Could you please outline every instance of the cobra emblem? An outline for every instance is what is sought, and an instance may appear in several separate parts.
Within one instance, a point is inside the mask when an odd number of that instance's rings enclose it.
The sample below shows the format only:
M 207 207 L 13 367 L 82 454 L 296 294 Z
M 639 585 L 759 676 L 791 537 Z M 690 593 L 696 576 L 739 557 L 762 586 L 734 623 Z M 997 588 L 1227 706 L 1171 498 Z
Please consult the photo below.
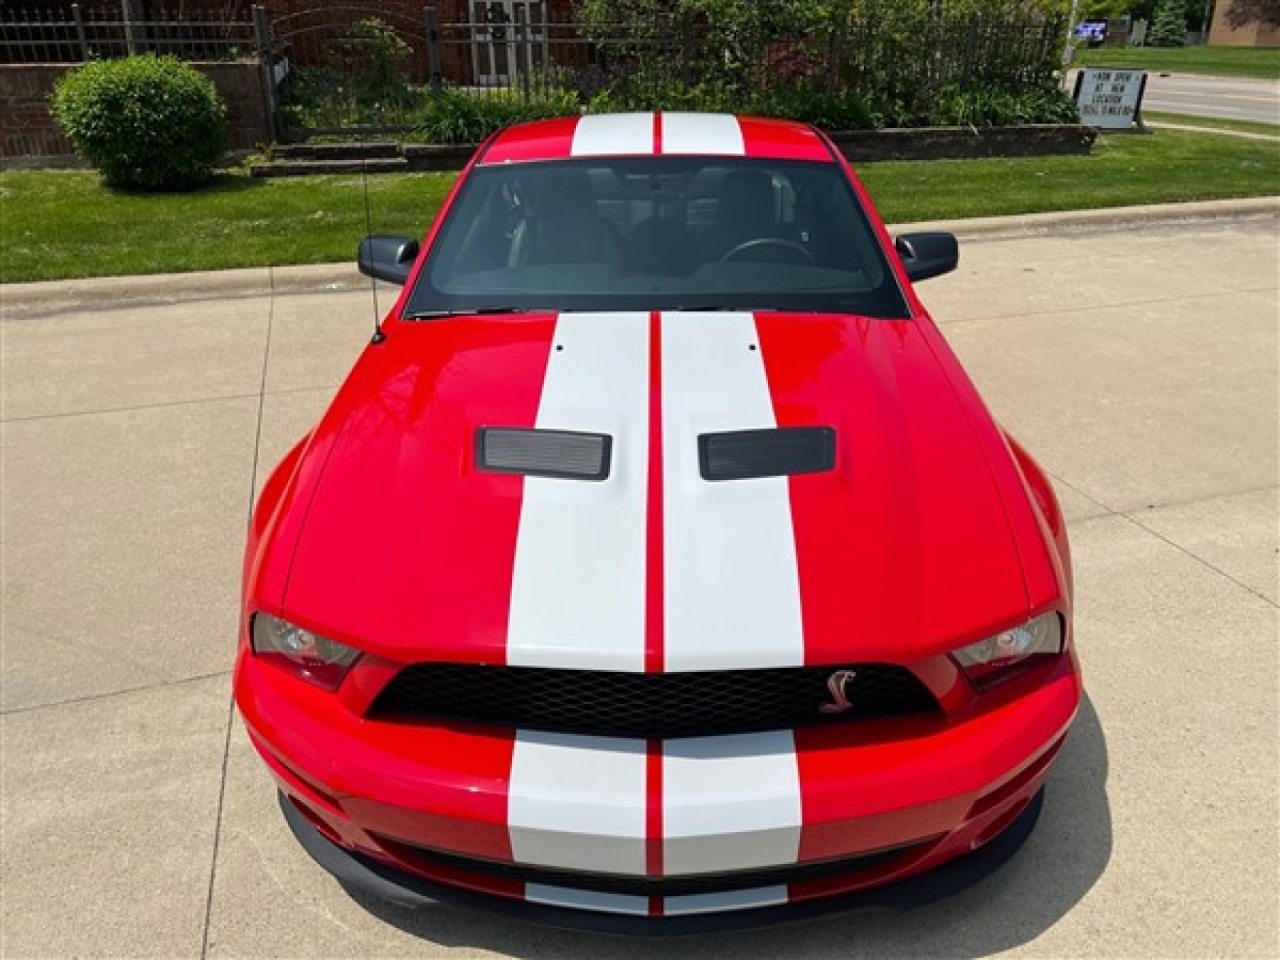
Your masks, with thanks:
M 851 705 L 846 692 L 846 685 L 856 677 L 856 672 L 852 670 L 839 670 L 832 673 L 827 682 L 828 689 L 832 699 L 831 703 L 824 703 L 819 706 L 819 711 L 824 714 L 838 714 L 850 709 Z

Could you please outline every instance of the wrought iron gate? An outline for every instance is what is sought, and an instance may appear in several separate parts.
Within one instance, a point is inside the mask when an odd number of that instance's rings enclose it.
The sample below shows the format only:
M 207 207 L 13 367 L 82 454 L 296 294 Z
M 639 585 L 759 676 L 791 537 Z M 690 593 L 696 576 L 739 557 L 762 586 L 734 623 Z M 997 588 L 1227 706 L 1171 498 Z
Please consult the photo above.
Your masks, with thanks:
M 476 86 L 504 86 L 512 84 L 517 78 L 545 67 L 548 61 L 547 12 L 545 0 L 472 0 L 471 7 L 472 42 L 471 47 L 472 73 Z

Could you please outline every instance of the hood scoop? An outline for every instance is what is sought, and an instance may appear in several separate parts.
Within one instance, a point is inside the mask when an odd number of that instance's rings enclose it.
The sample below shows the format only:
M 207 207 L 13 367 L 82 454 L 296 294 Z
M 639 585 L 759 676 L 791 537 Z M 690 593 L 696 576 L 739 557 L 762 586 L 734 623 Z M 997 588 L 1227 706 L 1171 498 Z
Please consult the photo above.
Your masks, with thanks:
M 608 479 L 611 463 L 612 437 L 606 434 L 540 429 L 508 428 L 481 428 L 477 431 L 476 446 L 477 467 L 484 471 L 561 479 L 571 479 L 598 482 Z
M 791 427 L 702 434 L 698 437 L 700 474 L 705 481 L 721 481 L 773 477 L 824 472 L 835 469 L 836 433 L 831 427 Z

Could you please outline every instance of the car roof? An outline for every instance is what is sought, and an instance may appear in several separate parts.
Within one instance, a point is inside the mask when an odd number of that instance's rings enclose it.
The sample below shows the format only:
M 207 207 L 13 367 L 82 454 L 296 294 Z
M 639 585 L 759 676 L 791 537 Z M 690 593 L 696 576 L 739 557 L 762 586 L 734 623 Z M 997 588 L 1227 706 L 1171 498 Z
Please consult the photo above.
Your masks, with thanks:
M 760 158 L 836 162 L 830 147 L 813 127 L 790 121 L 709 113 L 651 112 L 573 116 L 512 126 L 497 134 L 478 161 L 483 164 L 554 160 L 576 157 L 678 155 L 743 156 Z

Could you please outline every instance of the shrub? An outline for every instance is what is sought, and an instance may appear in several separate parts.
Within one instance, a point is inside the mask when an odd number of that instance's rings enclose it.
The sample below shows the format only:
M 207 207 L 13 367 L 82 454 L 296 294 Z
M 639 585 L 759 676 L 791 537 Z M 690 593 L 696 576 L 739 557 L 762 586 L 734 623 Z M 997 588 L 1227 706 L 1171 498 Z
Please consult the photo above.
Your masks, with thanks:
M 1070 96 L 1058 89 L 1029 88 L 1016 91 L 980 88 L 967 90 L 956 87 L 948 87 L 941 91 L 934 103 L 927 120 L 931 125 L 986 127 L 1025 124 L 1057 124 L 1078 122 L 1078 108 Z
M 173 56 L 144 55 L 89 63 L 66 74 L 56 85 L 51 98 L 52 113 L 76 150 L 100 171 L 108 184 L 150 190 L 187 190 L 207 182 L 226 149 L 226 110 L 211 80 Z
M 427 142 L 458 144 L 478 143 L 500 128 L 516 123 L 578 114 L 580 110 L 577 93 L 554 88 L 523 93 L 517 89 L 494 90 L 476 94 L 450 87 L 437 96 L 429 98 L 418 119 L 416 135 Z
M 828 131 L 847 131 L 873 128 L 876 124 L 867 98 L 855 90 L 827 90 L 810 83 L 796 82 L 777 84 L 754 99 L 749 106 L 750 112 L 763 116 L 776 117 L 812 123 Z
M 409 106 L 415 98 L 407 79 L 407 64 L 413 53 L 412 48 L 383 20 L 373 17 L 358 21 L 348 32 L 345 44 L 351 49 L 354 60 L 352 71 L 357 106 L 385 113 L 388 109 Z

